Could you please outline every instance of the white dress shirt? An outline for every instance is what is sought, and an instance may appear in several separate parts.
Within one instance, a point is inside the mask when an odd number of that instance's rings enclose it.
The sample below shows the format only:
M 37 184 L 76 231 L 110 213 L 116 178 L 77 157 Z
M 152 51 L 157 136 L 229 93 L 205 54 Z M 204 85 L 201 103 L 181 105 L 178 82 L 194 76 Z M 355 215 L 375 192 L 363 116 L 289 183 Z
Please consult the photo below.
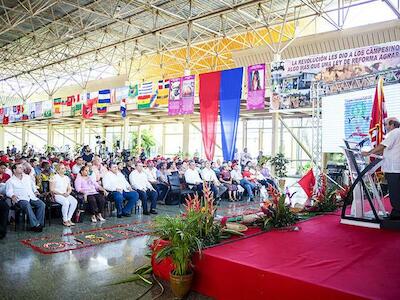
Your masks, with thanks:
M 186 170 L 184 174 L 186 183 L 192 185 L 194 185 L 199 184 L 203 182 L 201 178 L 200 177 L 199 173 L 197 170 L 193 170 L 189 168 L 189 169 Z
M 218 180 L 215 173 L 212 169 L 206 168 L 205 168 L 201 171 L 201 175 L 202 179 L 208 182 L 218 183 Z
M 110 171 L 109 171 L 104 175 L 103 180 L 103 187 L 108 191 L 117 191 L 117 189 L 124 190 L 122 191 L 129 192 L 130 190 L 130 186 L 124 175 L 120 172 L 119 171 L 117 175 Z
M 17 178 L 16 176 L 12 176 L 6 183 L 6 195 L 11 198 L 15 195 L 17 197 L 17 201 L 22 200 L 30 201 L 31 200 L 39 200 L 35 194 L 35 192 L 37 192 L 36 186 L 32 183 L 31 177 L 29 175 L 23 174 L 21 179 Z
M 242 174 L 240 170 L 232 170 L 231 172 L 231 176 L 233 181 L 240 182 L 240 180 L 244 179 L 243 178 Z
M 392 130 L 387 134 L 385 138 L 381 144 L 385 146 L 383 153 L 382 171 L 386 173 L 400 173 L 400 127 Z
M 148 179 L 148 174 L 144 170 L 141 172 L 136 171 L 138 170 L 133 170 L 130 174 L 129 176 L 129 180 L 134 189 L 145 191 L 148 190 L 154 190 L 149 180 Z
M 55 174 L 52 180 L 54 187 L 54 191 L 61 194 L 67 193 L 68 186 L 70 185 L 70 178 L 67 176 L 60 176 L 59 174 Z
M 148 168 L 144 169 L 144 170 L 147 175 L 148 180 L 151 182 L 156 182 L 157 180 L 157 169 L 153 167 L 152 169 Z

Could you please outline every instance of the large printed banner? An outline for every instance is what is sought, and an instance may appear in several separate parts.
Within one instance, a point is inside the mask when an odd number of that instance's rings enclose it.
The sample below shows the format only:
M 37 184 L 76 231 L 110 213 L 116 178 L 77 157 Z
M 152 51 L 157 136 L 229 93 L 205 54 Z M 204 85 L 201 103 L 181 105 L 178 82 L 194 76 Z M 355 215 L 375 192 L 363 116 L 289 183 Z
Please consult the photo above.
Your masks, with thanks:
M 170 115 L 192 114 L 194 110 L 194 102 L 195 80 L 195 75 L 191 75 L 180 78 L 170 79 L 169 90 L 168 113 Z
M 182 101 L 181 105 L 180 114 L 193 114 L 194 110 L 194 102 L 195 82 L 195 75 L 191 75 L 189 76 L 184 76 L 182 79 Z
M 397 67 L 400 63 L 400 42 L 387 43 L 359 48 L 340 51 L 292 59 L 272 64 L 271 69 L 271 88 L 272 94 L 270 106 L 270 110 L 283 109 L 289 109 L 307 107 L 311 107 L 310 96 L 310 89 L 312 80 L 320 80 L 327 82 L 346 80 L 362 76 Z
M 175 78 L 170 80 L 169 91 L 168 112 L 169 115 L 178 115 L 180 114 L 182 98 L 181 94 L 182 78 Z
M 257 64 L 259 65 L 248 66 L 248 92 L 247 105 L 247 109 L 251 110 L 256 109 L 264 109 L 265 87 L 265 64 Z
M 345 124 L 344 128 L 345 130 L 345 138 L 355 142 L 359 142 L 364 139 L 368 137 L 369 128 L 372 105 L 372 95 L 351 99 L 345 99 L 345 112 L 344 116 Z

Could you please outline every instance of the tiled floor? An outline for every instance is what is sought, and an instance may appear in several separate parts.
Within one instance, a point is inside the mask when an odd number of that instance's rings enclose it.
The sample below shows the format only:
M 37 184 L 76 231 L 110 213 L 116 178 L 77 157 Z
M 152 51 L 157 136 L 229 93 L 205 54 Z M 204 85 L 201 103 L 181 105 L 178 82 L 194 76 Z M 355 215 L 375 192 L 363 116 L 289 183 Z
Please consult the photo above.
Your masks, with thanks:
M 147 243 L 150 237 L 146 236 L 60 253 L 48 255 L 41 254 L 24 245 L 19 241 L 29 238 L 66 233 L 72 230 L 61 226 L 60 220 L 54 219 L 52 225 L 46 227 L 42 233 L 34 233 L 20 229 L 15 233 L 11 227 L 6 238 L 0 241 L 0 299 L 137 299 L 150 288 L 143 283 L 130 283 L 115 285 L 111 285 L 112 283 L 129 277 L 135 269 L 147 261 L 145 254 L 147 250 Z M 102 226 L 107 227 L 117 224 L 129 223 L 139 220 L 150 220 L 153 216 L 135 215 L 129 218 L 118 219 L 112 216 L 103 224 L 91 224 L 88 219 L 74 227 L 71 232 L 96 228 Z M 238 206 L 226 202 L 222 202 L 220 214 L 224 215 L 236 213 L 247 208 L 241 201 Z M 180 209 L 176 206 L 169 206 L 159 205 L 158 210 L 160 214 L 178 214 Z M 142 299 L 150 299 L 158 294 L 161 289 L 155 285 Z M 160 299 L 173 299 L 168 286 Z M 207 299 L 202 296 L 192 292 L 188 299 Z M 257 207 L 257 204 L 251 206 Z

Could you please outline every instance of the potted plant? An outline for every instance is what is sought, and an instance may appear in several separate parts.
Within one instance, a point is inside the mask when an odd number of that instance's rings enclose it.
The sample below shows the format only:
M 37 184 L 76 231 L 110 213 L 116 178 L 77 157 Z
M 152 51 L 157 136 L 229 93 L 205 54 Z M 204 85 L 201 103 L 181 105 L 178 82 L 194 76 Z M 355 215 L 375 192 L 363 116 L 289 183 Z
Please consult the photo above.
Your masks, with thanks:
M 279 187 L 283 189 L 285 185 L 285 180 L 282 178 L 286 177 L 287 173 L 287 169 L 286 167 L 289 162 L 289 161 L 282 153 L 278 153 L 278 154 L 270 159 L 271 166 L 272 166 L 274 170 L 274 174 L 278 177 L 279 181 Z
M 197 235 L 197 224 L 192 220 L 181 217 L 161 216 L 155 219 L 155 234 L 159 235 L 162 239 L 170 241 L 157 253 L 157 259 L 162 259 L 168 257 L 172 259 L 174 268 L 170 275 L 170 282 L 172 291 L 175 296 L 180 299 L 184 297 L 189 291 L 191 287 L 193 275 L 192 266 L 192 257 L 195 252 L 201 253 L 202 245 L 200 238 Z

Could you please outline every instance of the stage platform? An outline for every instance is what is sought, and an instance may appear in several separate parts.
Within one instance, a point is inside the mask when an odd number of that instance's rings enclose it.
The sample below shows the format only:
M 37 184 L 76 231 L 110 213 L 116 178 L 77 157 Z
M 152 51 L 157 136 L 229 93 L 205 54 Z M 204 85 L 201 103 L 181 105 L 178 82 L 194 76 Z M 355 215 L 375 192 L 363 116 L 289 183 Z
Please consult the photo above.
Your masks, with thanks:
M 340 224 L 340 217 L 338 212 L 337 215 L 329 215 L 319 216 L 299 224 L 300 231 L 272 231 L 204 250 L 202 259 L 196 263 L 194 290 L 216 299 L 336 299 L 400 299 L 400 232 L 358 227 Z

